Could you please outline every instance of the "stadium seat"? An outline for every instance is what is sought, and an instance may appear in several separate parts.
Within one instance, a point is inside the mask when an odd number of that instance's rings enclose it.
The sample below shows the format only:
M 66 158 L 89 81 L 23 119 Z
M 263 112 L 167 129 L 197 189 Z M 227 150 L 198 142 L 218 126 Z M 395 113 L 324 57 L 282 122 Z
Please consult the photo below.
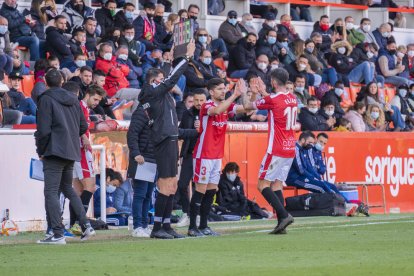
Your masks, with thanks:
M 309 85 L 308 90 L 310 96 L 315 96 L 315 87 L 314 86 L 310 86 Z
M 22 91 L 26 98 L 27 97 L 31 97 L 31 91 L 33 90 L 34 84 L 34 75 L 25 75 L 23 76 L 22 85 Z
M 224 61 L 224 59 L 222 58 L 218 58 L 214 60 L 214 65 L 216 66 L 223 71 L 226 71 L 226 67 Z

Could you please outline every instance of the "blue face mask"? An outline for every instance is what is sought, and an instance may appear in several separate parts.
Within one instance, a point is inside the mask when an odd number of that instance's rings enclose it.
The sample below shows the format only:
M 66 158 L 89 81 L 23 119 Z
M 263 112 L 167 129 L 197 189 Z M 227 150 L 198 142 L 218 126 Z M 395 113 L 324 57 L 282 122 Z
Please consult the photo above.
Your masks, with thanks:
M 207 36 L 200 36 L 198 39 L 199 42 L 203 44 L 207 43 Z
M 209 65 L 211 64 L 212 60 L 212 58 L 204 58 L 203 61 L 204 64 Z
M 276 38 L 274 37 L 268 37 L 268 39 L 267 40 L 270 45 L 272 45 L 276 43 Z
M 0 34 L 4 35 L 8 30 L 8 26 L 2 25 L 0 25 Z
M 228 22 L 233 25 L 236 25 L 237 23 L 237 19 L 233 18 L 229 18 L 231 19 L 228 19 Z
M 288 48 L 288 42 L 281 42 L 280 44 L 283 46 L 281 47 Z
M 129 11 L 127 11 L 126 10 L 125 15 L 127 19 L 132 19 L 133 17 L 133 13 Z
M 316 150 L 321 151 L 323 150 L 323 146 L 321 144 L 317 143 L 314 145 L 314 146 Z

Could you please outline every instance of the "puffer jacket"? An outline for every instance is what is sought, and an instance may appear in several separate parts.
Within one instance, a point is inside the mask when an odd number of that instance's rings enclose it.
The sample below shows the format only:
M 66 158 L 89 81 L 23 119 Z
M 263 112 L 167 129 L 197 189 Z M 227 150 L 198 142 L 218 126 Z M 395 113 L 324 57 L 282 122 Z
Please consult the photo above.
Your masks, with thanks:
M 17 9 L 17 6 L 13 8 L 3 3 L 1 8 L 0 11 L 0 15 L 4 17 L 8 20 L 8 29 L 10 33 L 10 41 L 15 42 L 17 38 L 21 37 L 22 36 L 30 36 L 32 35 L 32 31 L 30 27 L 25 21 L 26 20 L 24 15 Z
M 69 26 L 70 26 L 67 31 L 70 33 L 76 28 L 82 26 L 85 18 L 91 17 L 95 17 L 95 10 L 85 5 L 84 6 L 82 13 L 80 13 L 73 8 L 72 1 L 68 1 L 65 5 L 63 11 L 62 10 L 62 15 L 66 17 L 68 21 Z
M 104 88 L 106 91 L 109 97 L 113 97 L 116 93 L 120 89 L 129 87 L 129 83 L 126 77 L 129 73 L 130 69 L 127 65 L 122 65 L 116 62 L 116 58 L 117 57 L 113 56 L 111 61 L 108 61 L 98 56 L 96 60 L 95 70 L 102 70 L 106 75 Z

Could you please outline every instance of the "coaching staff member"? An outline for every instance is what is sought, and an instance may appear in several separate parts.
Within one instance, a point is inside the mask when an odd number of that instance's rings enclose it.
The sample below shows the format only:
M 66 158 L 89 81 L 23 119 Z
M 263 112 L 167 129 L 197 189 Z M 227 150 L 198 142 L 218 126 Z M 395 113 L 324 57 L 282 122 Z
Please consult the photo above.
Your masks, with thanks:
M 146 76 L 146 81 L 139 96 L 139 100 L 149 117 L 151 128 L 151 138 L 154 144 L 154 153 L 159 177 L 158 182 L 158 186 L 159 192 L 155 204 L 154 226 L 150 236 L 153 238 L 160 238 L 183 237 L 170 229 L 170 216 L 172 211 L 174 195 L 177 189 L 177 180 L 176 176 L 178 172 L 177 168 L 178 158 L 178 121 L 175 109 L 175 102 L 170 91 L 176 84 L 179 78 L 188 69 L 188 60 L 193 56 L 195 48 L 194 42 L 190 42 L 187 46 L 187 52 L 185 57 L 176 59 L 173 63 L 175 67 L 167 78 L 164 78 L 164 73 L 159 69 L 153 68 L 149 70 Z M 166 229 L 170 230 L 167 234 Z
M 95 233 L 88 220 L 81 200 L 72 187 L 73 169 L 74 162 L 81 160 L 79 137 L 85 133 L 88 127 L 76 95 L 62 88 L 61 88 L 63 81 L 61 73 L 56 69 L 52 69 L 45 76 L 46 84 L 50 88 L 39 97 L 38 101 L 37 124 L 37 129 L 35 133 L 35 138 L 38 156 L 43 160 L 44 181 L 45 185 L 44 190 L 46 215 L 54 234 L 46 239 L 38 241 L 38 243 L 49 244 L 65 244 L 64 231 L 64 227 L 61 220 L 61 215 L 59 197 L 59 191 L 63 192 L 64 196 L 70 200 L 70 204 L 79 220 L 83 233 L 80 240 L 85 240 Z

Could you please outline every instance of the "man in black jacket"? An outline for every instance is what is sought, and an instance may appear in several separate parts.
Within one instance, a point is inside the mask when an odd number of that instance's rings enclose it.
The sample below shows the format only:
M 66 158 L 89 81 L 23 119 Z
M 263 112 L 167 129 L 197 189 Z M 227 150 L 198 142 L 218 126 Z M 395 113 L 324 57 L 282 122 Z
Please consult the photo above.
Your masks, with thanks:
M 92 55 L 92 51 L 94 54 L 96 51 L 97 40 L 96 39 L 96 34 L 95 34 L 97 26 L 97 22 L 95 18 L 93 17 L 89 17 L 85 19 L 83 26 L 86 32 L 86 43 L 85 45 L 88 52 L 89 53 Z
M 106 36 L 108 31 L 109 31 L 115 26 L 115 22 L 114 17 L 115 17 L 117 4 L 114 0 L 108 0 L 101 9 L 97 9 L 95 13 L 95 17 L 98 23 L 101 28 L 101 32 L 100 36 L 104 37 Z
M 64 65 L 74 60 L 73 54 L 72 54 L 69 41 L 67 37 L 66 37 L 64 33 L 66 29 L 67 19 L 62 15 L 58 15 L 55 19 L 54 26 L 51 26 L 46 29 L 46 43 L 48 47 L 48 51 L 49 51 L 51 55 L 55 56 L 60 60 L 61 67 L 65 67 Z
M 177 225 L 180 227 L 189 225 L 189 216 L 188 218 L 190 204 L 188 187 L 191 180 L 193 176 L 193 158 L 192 156 L 194 147 L 197 141 L 197 138 L 190 138 L 185 140 L 181 148 L 180 157 L 182 158 L 181 169 L 178 184 L 178 189 L 177 194 L 179 194 L 180 200 L 182 207 L 183 213 L 184 213 Z M 200 125 L 199 114 L 201 107 L 207 100 L 206 93 L 203 89 L 197 89 L 193 91 L 193 100 L 194 104 L 192 108 L 189 109 L 184 112 L 178 129 L 199 129 Z
M 75 161 L 81 161 L 81 156 L 79 142 L 79 137 L 85 133 L 88 127 L 82 112 L 76 95 L 61 88 L 63 80 L 59 71 L 55 69 L 51 69 L 45 76 L 46 84 L 50 88 L 39 97 L 37 117 L 37 129 L 35 133 L 36 146 L 39 157 L 43 160 L 45 185 L 44 191 L 46 212 L 47 220 L 53 231 L 54 235 L 37 242 L 45 244 L 65 244 L 64 229 L 61 218 L 59 195 L 59 190 L 63 193 L 65 197 L 69 199 L 72 207 L 80 223 L 83 232 L 81 240 L 85 240 L 96 234 L 87 219 L 85 211 L 80 198 L 72 188 L 73 166 Z
M 228 71 L 231 78 L 243 78 L 247 75 L 248 70 L 253 64 L 255 60 L 256 56 L 255 52 L 255 48 L 257 40 L 257 36 L 253 33 L 249 33 L 245 39 L 240 39 L 236 46 L 231 53 Z
M 267 56 L 263 54 L 257 57 L 256 61 L 251 67 L 247 73 L 246 78 L 248 82 L 253 78 L 260 78 L 266 85 L 268 92 L 270 93 L 271 88 L 270 73 L 271 69 L 269 65 L 269 60 Z
M 135 8 L 135 5 L 131 3 L 125 3 L 122 10 L 119 11 L 115 16 L 115 23 L 114 21 L 115 26 L 123 30 L 126 25 L 131 25 L 133 21 Z
M 146 81 L 139 96 L 139 100 L 148 114 L 151 126 L 151 138 L 155 146 L 154 152 L 159 178 L 158 182 L 159 192 L 155 205 L 154 227 L 151 234 L 151 238 L 171 238 L 171 236 L 178 238 L 184 237 L 176 233 L 170 226 L 170 218 L 173 206 L 173 200 L 177 187 L 177 181 L 176 176 L 178 172 L 177 168 L 178 156 L 178 122 L 175 110 L 175 102 L 170 92 L 186 69 L 188 65 L 188 59 L 192 57 L 196 46 L 192 42 L 187 45 L 187 50 L 186 57 L 175 60 L 175 67 L 168 77 L 164 80 L 164 73 L 159 69 L 151 69 L 147 72 Z
M 331 119 L 327 120 L 320 114 L 318 106 L 318 100 L 314 97 L 312 97 L 307 100 L 307 107 L 302 108 L 299 114 L 299 122 L 301 123 L 301 127 L 302 131 L 308 130 L 313 131 L 324 131 L 331 130 L 335 124 L 337 120 Z

